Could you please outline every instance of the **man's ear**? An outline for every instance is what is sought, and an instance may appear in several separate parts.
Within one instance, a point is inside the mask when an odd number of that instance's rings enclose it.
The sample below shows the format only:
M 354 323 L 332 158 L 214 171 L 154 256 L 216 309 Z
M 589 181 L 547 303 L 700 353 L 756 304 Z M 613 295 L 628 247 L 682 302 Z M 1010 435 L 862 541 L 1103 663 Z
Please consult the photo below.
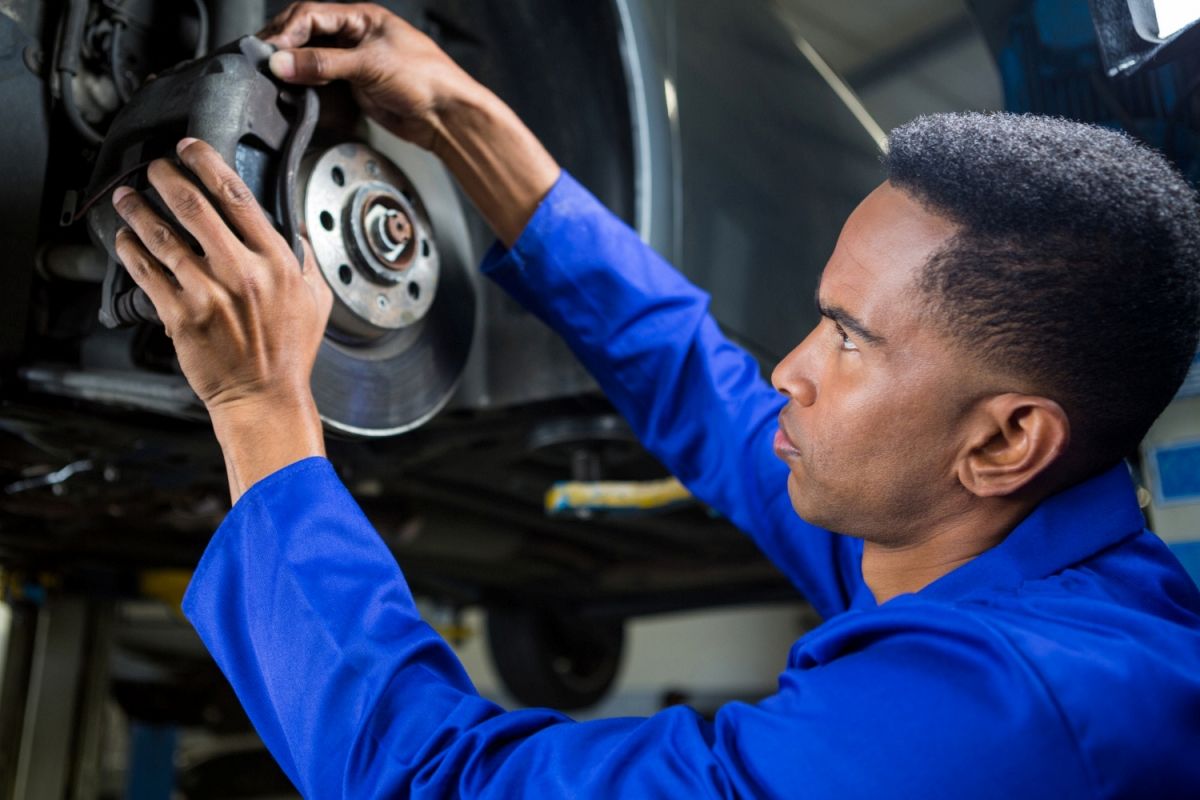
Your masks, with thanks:
M 958 479 L 967 490 L 979 497 L 998 497 L 1012 495 L 1046 472 L 1066 452 L 1070 439 L 1070 424 L 1065 412 L 1056 401 L 1034 395 L 1007 393 L 990 397 L 983 401 L 969 419 L 970 430 L 957 466 Z

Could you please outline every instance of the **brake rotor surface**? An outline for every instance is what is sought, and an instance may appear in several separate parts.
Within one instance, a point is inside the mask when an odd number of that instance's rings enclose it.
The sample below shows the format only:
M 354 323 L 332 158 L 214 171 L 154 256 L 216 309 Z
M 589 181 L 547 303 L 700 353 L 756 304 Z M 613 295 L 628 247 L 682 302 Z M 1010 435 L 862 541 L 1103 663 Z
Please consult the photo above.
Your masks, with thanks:
M 362 143 L 345 143 L 308 156 L 302 215 L 316 260 L 335 297 L 329 326 L 314 367 L 312 387 L 320 414 L 329 428 L 355 437 L 393 436 L 421 425 L 445 405 L 456 388 L 469 354 L 475 319 L 475 292 L 455 247 L 439 248 L 430 217 L 415 185 L 391 160 Z

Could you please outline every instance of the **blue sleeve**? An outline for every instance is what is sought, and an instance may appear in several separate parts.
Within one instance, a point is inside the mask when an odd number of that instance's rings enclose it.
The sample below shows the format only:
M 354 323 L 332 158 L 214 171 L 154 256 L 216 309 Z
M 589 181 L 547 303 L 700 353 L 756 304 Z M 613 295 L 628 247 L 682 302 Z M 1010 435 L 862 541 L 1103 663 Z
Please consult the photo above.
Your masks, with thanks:
M 918 618 L 853 631 L 858 611 L 843 615 L 841 645 L 795 651 L 777 694 L 758 705 L 729 704 L 710 721 L 681 706 L 651 716 L 578 723 L 546 709 L 506 712 L 478 695 L 449 647 L 421 620 L 393 557 L 324 459 L 307 459 L 252 486 L 231 512 L 207 549 L 185 597 L 184 610 L 231 684 L 267 746 L 305 798 L 543 798 L 855 796 L 1010 797 L 1032 789 L 1037 796 L 1073 797 L 1063 786 L 1077 779 L 1074 757 L 1049 704 L 1033 704 L 1026 674 L 1008 668 L 996 642 L 971 629 L 924 635 Z
M 694 495 L 723 514 L 750 536 L 826 618 L 845 610 L 861 587 L 860 542 L 805 523 L 793 511 L 786 491 L 787 467 L 772 452 L 776 420 L 785 400 L 762 378 L 757 362 L 723 335 L 709 311 L 709 296 L 687 281 L 565 172 L 510 251 L 493 248 L 482 269 L 525 307 L 562 336 L 646 446 Z

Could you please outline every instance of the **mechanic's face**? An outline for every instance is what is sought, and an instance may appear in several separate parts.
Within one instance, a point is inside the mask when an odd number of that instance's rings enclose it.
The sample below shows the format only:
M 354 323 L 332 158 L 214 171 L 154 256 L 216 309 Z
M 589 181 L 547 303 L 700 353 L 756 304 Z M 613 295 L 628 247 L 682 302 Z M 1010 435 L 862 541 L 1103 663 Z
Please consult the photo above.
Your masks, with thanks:
M 796 512 L 812 524 L 893 546 L 916 541 L 933 520 L 956 513 L 968 497 L 956 476 L 955 465 L 962 450 L 964 413 L 980 396 L 985 377 L 964 351 L 923 323 L 914 280 L 930 255 L 943 246 L 956 229 L 949 221 L 926 211 L 910 196 L 885 182 L 868 196 L 849 217 L 823 273 L 818 295 L 823 320 L 775 369 L 771 382 L 790 399 L 781 415 L 775 451 L 791 468 L 787 489 Z

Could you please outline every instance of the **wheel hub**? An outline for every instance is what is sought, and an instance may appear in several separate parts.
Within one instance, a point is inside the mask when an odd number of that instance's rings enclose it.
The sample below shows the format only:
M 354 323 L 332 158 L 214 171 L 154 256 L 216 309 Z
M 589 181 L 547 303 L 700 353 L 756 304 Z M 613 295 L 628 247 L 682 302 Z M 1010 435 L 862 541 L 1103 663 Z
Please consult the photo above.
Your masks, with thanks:
M 384 157 L 362 144 L 342 144 L 319 155 L 310 168 L 305 201 L 305 215 L 311 245 L 336 298 L 330 326 L 344 338 L 370 340 L 415 324 L 428 313 L 436 297 L 440 271 L 440 259 L 431 224 L 420 197 L 404 173 Z
M 448 262 L 439 249 L 430 217 L 417 188 L 399 167 L 364 143 L 345 143 L 309 155 L 305 164 L 303 218 L 317 263 L 335 298 L 329 326 L 313 372 L 313 392 L 327 427 L 353 436 L 374 437 L 393 435 L 420 425 L 447 402 L 464 370 L 474 326 L 474 291 L 463 264 L 453 254 L 463 248 L 451 246 Z

